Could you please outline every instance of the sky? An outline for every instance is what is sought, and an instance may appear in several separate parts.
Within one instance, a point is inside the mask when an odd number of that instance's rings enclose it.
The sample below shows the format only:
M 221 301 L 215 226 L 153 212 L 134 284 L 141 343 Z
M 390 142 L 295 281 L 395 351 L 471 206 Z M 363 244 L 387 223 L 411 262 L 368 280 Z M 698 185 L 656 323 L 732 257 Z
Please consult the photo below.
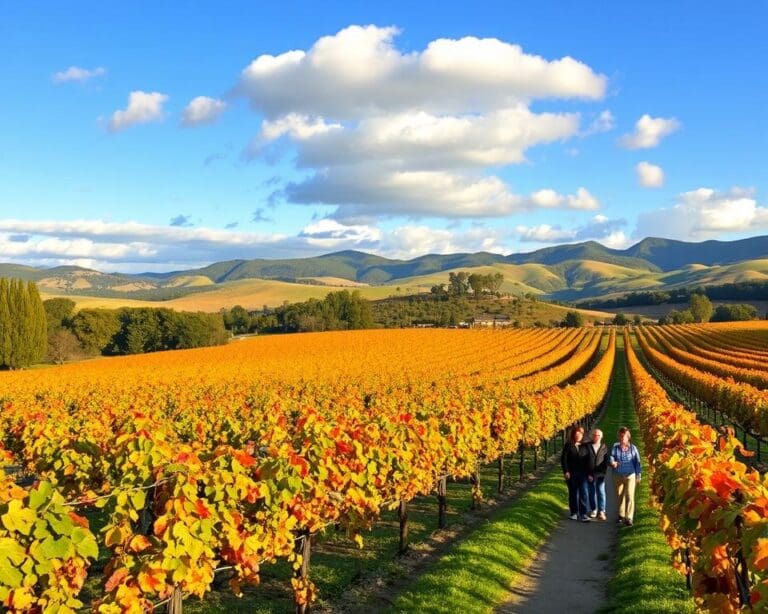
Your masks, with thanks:
M 105 271 L 141 272 L 186 269 L 228 259 L 306 257 L 350 248 L 405 260 L 428 253 L 529 251 L 549 245 L 592 240 L 623 249 L 650 235 L 693 241 L 751 237 L 768 231 L 768 3 L 662 2 L 305 2 L 15 2 L 0 0 L 0 261 L 42 266 L 75 264 Z

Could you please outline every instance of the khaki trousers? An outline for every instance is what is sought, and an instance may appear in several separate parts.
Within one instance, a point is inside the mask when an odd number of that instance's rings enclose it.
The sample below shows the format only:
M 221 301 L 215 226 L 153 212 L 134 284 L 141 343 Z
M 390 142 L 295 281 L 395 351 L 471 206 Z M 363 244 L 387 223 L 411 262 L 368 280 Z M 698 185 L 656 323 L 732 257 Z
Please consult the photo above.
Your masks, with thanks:
M 618 517 L 633 520 L 635 504 L 635 496 L 636 474 L 625 475 L 621 475 L 613 473 L 613 480 L 618 502 Z

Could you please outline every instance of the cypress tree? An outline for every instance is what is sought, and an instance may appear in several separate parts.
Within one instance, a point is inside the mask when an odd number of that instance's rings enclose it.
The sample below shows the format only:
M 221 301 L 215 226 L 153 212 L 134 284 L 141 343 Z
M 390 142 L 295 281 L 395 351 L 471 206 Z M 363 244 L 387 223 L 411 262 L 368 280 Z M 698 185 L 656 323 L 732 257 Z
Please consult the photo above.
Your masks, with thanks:
M 21 287 L 20 281 L 14 278 L 10 280 L 9 293 L 10 329 L 10 347 L 8 359 L 6 365 L 12 369 L 20 366 L 24 354 L 23 341 L 23 334 L 24 329 Z
M 41 297 L 37 288 L 36 284 L 30 281 L 27 286 L 27 288 L 32 315 L 31 348 L 31 362 L 34 363 L 40 362 L 45 356 L 47 348 L 47 315 Z
M 0 367 L 15 368 L 27 366 L 42 359 L 47 346 L 47 325 L 45 313 L 38 290 L 32 282 L 26 283 L 18 279 L 11 279 L 9 283 L 4 278 L 0 282 Z
M 11 333 L 11 321 L 9 291 L 9 282 L 4 278 L 0 278 L 0 366 L 8 366 L 10 358 L 10 353 L 11 341 L 10 337 Z

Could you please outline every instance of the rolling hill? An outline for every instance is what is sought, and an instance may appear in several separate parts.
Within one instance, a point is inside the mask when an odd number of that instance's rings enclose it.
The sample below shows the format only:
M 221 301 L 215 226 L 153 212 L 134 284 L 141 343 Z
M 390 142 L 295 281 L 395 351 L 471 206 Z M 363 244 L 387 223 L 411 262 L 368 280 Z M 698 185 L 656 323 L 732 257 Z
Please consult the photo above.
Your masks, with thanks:
M 104 273 L 80 267 L 66 266 L 42 269 L 16 264 L 0 264 L 0 276 L 12 276 L 35 281 L 47 296 L 70 296 L 90 305 L 159 304 L 180 309 L 212 310 L 237 304 L 253 308 L 321 297 L 333 290 L 354 288 L 371 299 L 426 292 L 436 284 L 446 283 L 450 272 L 502 273 L 505 279 L 502 291 L 517 295 L 532 294 L 555 300 L 573 301 L 643 290 L 659 290 L 750 281 L 768 282 L 768 235 L 730 242 L 711 241 L 692 243 L 650 237 L 625 250 L 614 250 L 593 242 L 554 246 L 523 254 L 502 255 L 484 252 L 441 255 L 430 254 L 409 260 L 399 260 L 348 250 L 310 258 L 274 260 L 265 259 L 218 262 L 203 268 L 158 274 L 138 274 Z

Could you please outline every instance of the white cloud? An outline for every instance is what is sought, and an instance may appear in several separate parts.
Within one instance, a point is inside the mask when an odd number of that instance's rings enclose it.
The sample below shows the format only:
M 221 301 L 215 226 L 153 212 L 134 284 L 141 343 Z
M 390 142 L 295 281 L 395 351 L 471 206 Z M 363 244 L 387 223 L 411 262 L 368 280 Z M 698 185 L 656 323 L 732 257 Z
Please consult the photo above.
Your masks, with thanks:
M 92 69 L 88 69 L 75 66 L 71 66 L 65 70 L 57 72 L 53 75 L 52 79 L 53 83 L 57 84 L 75 81 L 83 83 L 91 79 L 105 75 L 107 71 L 104 67 L 99 67 Z
M 294 113 L 290 113 L 275 120 L 264 120 L 262 123 L 261 140 L 265 142 L 271 141 L 286 135 L 300 141 L 308 140 L 320 135 L 324 135 L 330 132 L 342 129 L 341 124 L 335 123 L 331 124 L 327 124 L 322 117 L 311 119 L 307 116 Z
M 351 118 L 417 109 L 441 113 L 463 112 L 470 108 L 477 111 L 504 108 L 536 98 L 573 98 L 600 99 L 604 96 L 607 80 L 586 65 L 570 57 L 549 61 L 539 56 L 526 54 L 519 46 L 494 39 L 463 38 L 434 40 L 422 52 L 404 53 L 395 48 L 394 39 L 399 30 L 392 27 L 381 28 L 372 26 L 349 26 L 332 36 L 321 37 L 308 51 L 294 50 L 277 56 L 261 55 L 242 71 L 239 90 L 249 99 L 252 106 L 270 117 L 293 113 L 334 118 Z
M 119 110 L 114 112 L 108 124 L 108 130 L 111 132 L 117 132 L 134 125 L 157 121 L 161 120 L 164 116 L 162 106 L 168 100 L 168 96 L 164 94 L 156 92 L 132 91 L 129 96 L 128 107 L 124 110 Z
M 278 120 L 264 122 L 261 140 L 270 140 L 288 133 L 299 146 L 299 165 L 314 168 L 355 164 L 371 161 L 394 168 L 411 170 L 456 167 L 479 167 L 519 163 L 525 160 L 524 150 L 535 145 L 565 139 L 578 133 L 579 119 L 577 114 L 533 113 L 523 105 L 482 115 L 440 116 L 421 111 L 397 113 L 363 119 L 356 126 L 345 129 L 339 124 L 326 124 L 321 117 L 311 122 L 307 117 L 291 114 Z
M 324 218 L 305 226 L 299 234 L 299 237 L 305 238 L 309 245 L 327 250 L 353 247 L 358 248 L 372 247 L 382 239 L 382 231 L 378 228 L 366 225 L 345 225 L 331 219 Z
M 611 131 L 615 128 L 615 119 L 610 110 L 603 110 L 598 116 L 589 126 L 582 136 L 589 136 L 595 134 L 603 133 Z
M 465 231 L 446 230 L 414 225 L 403 225 L 386 232 L 377 226 L 364 224 L 345 224 L 327 217 L 308 224 L 296 235 L 256 233 L 214 229 L 148 225 L 131 222 L 120 223 L 95 220 L 43 221 L 0 220 L 0 251 L 6 260 L 44 266 L 76 264 L 104 271 L 119 270 L 133 272 L 175 270 L 207 265 L 211 262 L 246 257 L 298 257 L 345 249 L 360 249 L 391 257 L 413 257 L 429 253 L 451 253 L 461 251 L 479 251 L 508 252 L 506 231 L 478 226 Z
M 212 123 L 227 109 L 227 103 L 221 100 L 205 96 L 198 96 L 191 101 L 184 110 L 182 116 L 182 125 L 189 127 Z
M 515 232 L 519 240 L 523 242 L 544 243 L 556 243 L 593 240 L 597 240 L 609 247 L 618 248 L 626 247 L 628 243 L 627 236 L 619 229 L 627 225 L 625 219 L 611 219 L 603 215 L 597 214 L 587 224 L 570 229 L 565 229 L 558 225 L 542 224 L 534 226 L 519 225 L 515 227 Z
M 755 231 L 768 227 L 768 208 L 758 204 L 753 191 L 736 187 L 727 192 L 718 192 L 709 188 L 701 188 L 680 194 L 675 204 L 671 207 L 640 214 L 635 235 L 639 237 L 660 235 L 687 240 L 712 238 L 728 232 Z
M 400 171 L 384 173 L 379 168 L 360 165 L 335 169 L 331 172 L 316 174 L 308 180 L 287 185 L 283 195 L 291 202 L 303 204 L 336 204 L 337 208 L 330 216 L 344 223 L 370 222 L 377 218 L 404 216 L 410 217 L 469 218 L 500 217 L 542 207 L 552 207 L 576 209 L 593 209 L 599 206 L 598 200 L 582 187 L 574 194 L 564 195 L 551 190 L 542 190 L 528 196 L 513 193 L 499 177 L 461 174 L 445 171 Z
M 635 131 L 629 134 L 625 134 L 619 141 L 626 149 L 643 149 L 652 148 L 658 146 L 663 138 L 671 134 L 679 129 L 681 125 L 679 121 L 675 118 L 654 118 L 645 113 L 635 124 Z
M 641 186 L 648 188 L 653 188 L 662 187 L 664 183 L 665 177 L 663 169 L 659 166 L 643 161 L 637 164 L 636 169 L 638 180 Z
M 598 241 L 607 247 L 613 249 L 626 249 L 631 245 L 632 241 L 623 231 L 614 231 L 603 237 L 595 238 Z
M 483 251 L 497 253 L 508 253 L 512 250 L 506 245 L 507 235 L 503 230 L 478 227 L 463 231 L 457 231 L 446 229 L 438 229 L 420 225 L 402 225 L 384 234 L 379 246 L 379 252 L 391 258 L 409 259 L 428 254 L 441 254 Z
M 403 53 L 395 47 L 396 28 L 350 26 L 331 36 L 321 37 L 309 50 L 293 50 L 277 56 L 263 55 L 252 62 L 242 73 L 238 90 L 264 118 L 261 131 L 245 154 L 251 158 L 280 154 L 286 142 L 295 148 L 297 167 L 315 172 L 288 187 L 283 194 L 291 203 L 340 205 L 334 218 L 348 222 L 372 216 L 413 216 L 466 217 L 509 214 L 522 206 L 536 206 L 534 202 L 513 193 L 494 172 L 482 172 L 492 167 L 524 163 L 529 148 L 579 135 L 580 116 L 576 113 L 533 113 L 528 106 L 534 99 L 569 98 L 602 99 L 607 79 L 571 57 L 552 60 L 524 53 L 519 46 L 494 39 L 463 38 L 434 40 L 422 51 Z M 556 206 L 591 208 L 597 204 L 585 196 L 566 197 Z M 600 114 L 601 126 L 613 121 L 610 112 Z
M 530 198 L 531 203 L 536 207 L 547 208 L 563 207 L 573 209 L 583 209 L 587 210 L 599 208 L 599 201 L 583 187 L 579 187 L 575 195 L 562 195 L 551 189 L 543 189 L 533 193 Z
M 549 243 L 554 243 L 572 240 L 575 238 L 575 231 L 569 230 L 564 230 L 560 227 L 547 224 L 541 224 L 536 226 L 530 227 L 519 225 L 515 228 L 520 240 L 524 242 Z

